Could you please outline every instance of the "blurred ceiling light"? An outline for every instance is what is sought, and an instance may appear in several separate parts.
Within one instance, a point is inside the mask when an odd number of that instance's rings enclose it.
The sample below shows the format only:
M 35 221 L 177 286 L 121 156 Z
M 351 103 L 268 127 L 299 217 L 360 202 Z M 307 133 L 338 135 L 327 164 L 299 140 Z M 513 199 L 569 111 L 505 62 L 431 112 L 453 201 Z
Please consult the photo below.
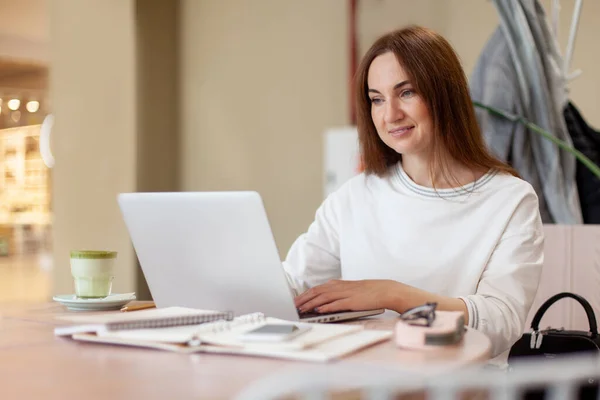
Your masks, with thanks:
M 38 101 L 30 101 L 26 103 L 26 108 L 30 113 L 34 113 L 38 111 L 40 105 Z
M 0 105 L 0 115 L 2 111 L 2 106 Z M 1 103 L 0 103 L 1 104 Z
M 20 100 L 18 99 L 10 99 L 7 104 L 9 109 L 15 111 L 19 109 L 20 105 Z

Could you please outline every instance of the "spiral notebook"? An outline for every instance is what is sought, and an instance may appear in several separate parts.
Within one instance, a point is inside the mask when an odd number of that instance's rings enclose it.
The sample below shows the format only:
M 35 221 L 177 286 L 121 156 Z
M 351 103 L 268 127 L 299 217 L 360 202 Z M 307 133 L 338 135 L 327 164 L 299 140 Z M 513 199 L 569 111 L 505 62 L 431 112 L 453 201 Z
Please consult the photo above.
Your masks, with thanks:
M 326 361 L 344 356 L 376 343 L 389 339 L 393 334 L 389 331 L 366 330 L 361 325 L 321 324 L 293 322 L 267 317 L 260 313 L 254 313 L 234 318 L 228 321 L 222 320 L 196 325 L 177 326 L 161 328 L 129 329 L 125 330 L 103 330 L 73 333 L 72 340 L 150 348 L 185 353 L 211 353 L 249 355 L 309 361 Z M 265 323 L 274 324 L 294 324 L 310 326 L 309 331 L 289 341 L 270 343 L 251 343 L 240 340 L 240 335 Z
M 198 325 L 221 320 L 233 320 L 233 313 L 229 311 L 200 310 L 182 307 L 168 307 L 165 308 L 137 311 L 133 313 L 110 313 L 95 315 L 68 316 L 61 318 L 71 322 L 79 322 L 79 324 L 73 325 L 59 326 L 54 329 L 54 334 L 57 336 L 71 335 L 75 333 L 93 332 L 98 333 L 123 331 L 145 329 L 162 329 L 172 327 L 176 327 Z
M 205 344 L 243 348 L 301 350 L 333 338 L 347 334 L 357 332 L 364 329 L 361 325 L 322 324 L 293 322 L 267 317 L 261 313 L 253 313 L 246 315 L 240 316 L 230 321 L 223 320 L 205 324 L 153 329 L 141 329 L 112 331 L 106 330 L 97 332 L 97 336 L 105 338 L 119 338 L 140 341 L 161 342 L 183 344 L 194 346 Z M 267 323 L 277 325 L 288 325 L 292 323 L 296 325 L 309 327 L 309 331 L 292 340 L 277 342 L 247 342 L 240 340 L 240 336 L 245 333 Z

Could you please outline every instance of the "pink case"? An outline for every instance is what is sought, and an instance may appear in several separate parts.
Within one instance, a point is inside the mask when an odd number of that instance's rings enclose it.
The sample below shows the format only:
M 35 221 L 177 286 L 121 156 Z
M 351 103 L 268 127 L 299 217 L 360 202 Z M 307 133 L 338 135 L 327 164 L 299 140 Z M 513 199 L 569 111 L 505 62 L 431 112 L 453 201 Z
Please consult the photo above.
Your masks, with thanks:
M 436 317 L 431 326 L 418 326 L 409 324 L 407 321 L 399 320 L 395 326 L 395 343 L 399 347 L 424 350 L 428 349 L 454 345 L 461 341 L 465 330 L 463 313 L 458 311 L 435 311 Z

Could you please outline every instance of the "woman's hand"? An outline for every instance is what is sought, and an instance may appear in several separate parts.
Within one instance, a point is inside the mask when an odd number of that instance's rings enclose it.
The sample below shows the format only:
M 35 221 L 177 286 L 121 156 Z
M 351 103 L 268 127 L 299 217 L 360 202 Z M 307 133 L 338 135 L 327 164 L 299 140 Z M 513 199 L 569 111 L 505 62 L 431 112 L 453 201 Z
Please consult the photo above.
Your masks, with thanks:
M 332 280 L 324 284 L 311 288 L 295 298 L 295 305 L 301 312 L 305 312 L 315 310 L 320 313 L 350 310 L 355 311 L 376 309 L 383 308 L 389 308 L 388 300 L 401 283 L 391 280 L 364 280 L 354 281 Z
M 411 308 L 430 302 L 437 302 L 437 310 L 452 311 L 462 311 L 465 317 L 465 324 L 468 324 L 469 317 L 466 305 L 462 299 L 434 294 L 393 280 L 364 280 L 354 281 L 332 280 L 324 284 L 311 288 L 295 298 L 295 305 L 302 312 L 315 310 L 321 313 L 341 311 L 357 311 L 383 308 L 402 313 Z

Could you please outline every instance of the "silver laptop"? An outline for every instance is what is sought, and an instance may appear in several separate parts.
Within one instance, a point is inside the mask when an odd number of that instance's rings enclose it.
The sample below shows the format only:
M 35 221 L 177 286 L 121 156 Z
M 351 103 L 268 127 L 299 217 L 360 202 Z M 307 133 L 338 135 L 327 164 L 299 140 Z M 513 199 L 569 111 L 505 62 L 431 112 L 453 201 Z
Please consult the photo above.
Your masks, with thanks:
M 255 192 L 233 192 L 126 193 L 118 195 L 118 202 L 143 272 L 157 307 L 180 306 L 204 309 L 229 310 L 238 315 L 262 311 L 267 316 L 296 321 L 317 322 L 330 322 L 381 314 L 385 310 L 350 311 L 327 314 L 299 314 L 293 302 L 293 295 L 289 287 L 260 195 Z

